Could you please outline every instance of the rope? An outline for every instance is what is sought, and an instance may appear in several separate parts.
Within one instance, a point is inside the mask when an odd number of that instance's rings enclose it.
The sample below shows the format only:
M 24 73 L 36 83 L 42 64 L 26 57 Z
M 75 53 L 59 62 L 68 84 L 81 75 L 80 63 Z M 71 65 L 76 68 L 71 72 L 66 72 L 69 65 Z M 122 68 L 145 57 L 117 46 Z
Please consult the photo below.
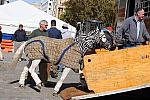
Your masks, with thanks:
M 47 60 L 45 61 L 49 62 L 49 57 L 47 56 L 44 48 L 46 48 L 43 46 L 45 46 L 43 42 L 44 41 L 38 40 L 33 40 L 29 42 L 29 44 L 28 42 L 26 46 L 34 42 L 40 42 L 41 46 L 41 51 L 42 49 L 43 53 L 41 53 L 45 59 L 43 60 Z
M 59 63 L 62 59 L 64 55 L 66 52 L 67 51 L 75 44 L 75 42 L 73 43 L 66 48 L 64 49 L 62 53 L 58 59 L 54 64 L 55 65 L 59 64 Z

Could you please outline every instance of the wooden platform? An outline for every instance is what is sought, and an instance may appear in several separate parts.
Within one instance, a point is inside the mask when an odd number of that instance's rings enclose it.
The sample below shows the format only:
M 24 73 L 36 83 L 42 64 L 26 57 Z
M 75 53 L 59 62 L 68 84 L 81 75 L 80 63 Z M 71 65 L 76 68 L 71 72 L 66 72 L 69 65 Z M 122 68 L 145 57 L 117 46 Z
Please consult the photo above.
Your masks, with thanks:
M 115 91 L 121 91 L 125 89 L 131 89 L 132 91 L 132 87 L 139 87 L 143 88 L 143 85 L 148 85 L 149 87 L 150 81 L 150 45 L 145 45 L 147 46 L 140 46 L 138 47 L 125 49 L 112 51 L 105 51 L 97 50 L 97 54 L 88 55 L 84 57 L 84 66 L 85 64 L 84 72 L 85 78 L 89 89 L 92 90 L 96 93 L 101 93 Z

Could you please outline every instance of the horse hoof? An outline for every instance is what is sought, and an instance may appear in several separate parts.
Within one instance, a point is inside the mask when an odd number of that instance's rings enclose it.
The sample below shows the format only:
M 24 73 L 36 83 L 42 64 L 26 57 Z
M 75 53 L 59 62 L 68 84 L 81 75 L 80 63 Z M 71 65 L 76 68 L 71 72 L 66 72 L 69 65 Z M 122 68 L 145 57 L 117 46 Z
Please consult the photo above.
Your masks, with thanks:
M 53 92 L 53 96 L 58 97 L 58 93 L 57 92 Z
M 37 85 L 37 88 L 40 92 L 42 85 L 41 87 L 41 83 Z
M 45 83 L 41 82 L 41 86 L 44 87 L 45 87 Z
M 19 87 L 24 88 L 26 86 L 24 84 L 20 84 Z

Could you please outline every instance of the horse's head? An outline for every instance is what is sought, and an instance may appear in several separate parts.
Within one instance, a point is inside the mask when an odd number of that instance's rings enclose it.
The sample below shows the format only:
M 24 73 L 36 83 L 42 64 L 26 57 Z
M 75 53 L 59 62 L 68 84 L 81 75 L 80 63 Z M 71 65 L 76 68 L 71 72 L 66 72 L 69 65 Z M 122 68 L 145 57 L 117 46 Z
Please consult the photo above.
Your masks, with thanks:
M 78 48 L 79 46 L 80 51 L 84 52 L 83 53 L 83 54 L 90 50 L 98 48 L 104 48 L 108 50 L 114 50 L 116 46 L 115 46 L 113 41 L 113 37 L 110 33 L 106 31 L 93 30 L 87 33 L 79 33 L 79 34 L 75 39 L 75 43 L 76 41 Z
M 99 31 L 99 37 L 98 35 L 99 39 L 100 40 L 96 41 L 96 48 L 103 48 L 107 50 L 111 50 L 109 51 L 115 50 L 116 46 L 114 41 L 113 38 L 114 40 L 113 36 L 109 31 L 102 29 L 103 30 Z M 98 38 L 97 37 L 97 39 L 98 39 Z

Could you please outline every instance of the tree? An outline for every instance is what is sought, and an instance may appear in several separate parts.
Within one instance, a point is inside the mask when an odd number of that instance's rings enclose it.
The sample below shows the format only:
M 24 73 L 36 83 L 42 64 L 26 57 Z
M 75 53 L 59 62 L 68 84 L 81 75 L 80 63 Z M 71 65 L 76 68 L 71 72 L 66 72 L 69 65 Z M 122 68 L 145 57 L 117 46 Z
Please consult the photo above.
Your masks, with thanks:
M 74 26 L 76 25 L 76 22 L 89 19 L 95 19 L 105 22 L 105 23 L 114 24 L 114 19 L 116 11 L 115 6 L 116 8 L 115 1 L 116 0 L 70 0 L 66 2 L 64 3 L 66 4 L 64 4 L 66 8 L 65 9 L 65 13 L 61 15 L 61 19 L 69 23 Z

